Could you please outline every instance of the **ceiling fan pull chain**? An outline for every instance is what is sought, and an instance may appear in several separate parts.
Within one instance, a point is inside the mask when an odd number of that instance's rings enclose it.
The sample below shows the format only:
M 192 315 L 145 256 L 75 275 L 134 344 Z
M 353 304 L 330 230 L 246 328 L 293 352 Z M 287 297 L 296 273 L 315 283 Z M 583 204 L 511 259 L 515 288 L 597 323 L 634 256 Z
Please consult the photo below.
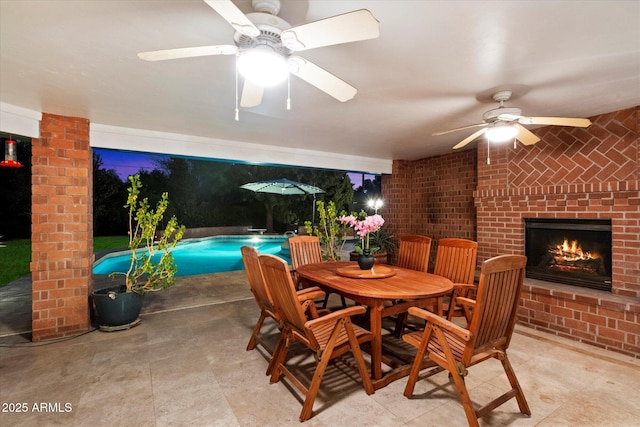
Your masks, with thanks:
M 487 164 L 490 165 L 490 142 L 491 142 L 489 138 L 487 138 Z
M 287 78 L 287 93 L 288 91 L 287 98 L 287 104 L 286 109 L 289 110 L 291 109 L 290 90 L 290 73 L 288 73 Z
M 238 97 L 238 68 L 237 64 L 238 60 L 238 54 L 236 54 L 235 76 L 235 120 L 239 122 L 239 116 Z

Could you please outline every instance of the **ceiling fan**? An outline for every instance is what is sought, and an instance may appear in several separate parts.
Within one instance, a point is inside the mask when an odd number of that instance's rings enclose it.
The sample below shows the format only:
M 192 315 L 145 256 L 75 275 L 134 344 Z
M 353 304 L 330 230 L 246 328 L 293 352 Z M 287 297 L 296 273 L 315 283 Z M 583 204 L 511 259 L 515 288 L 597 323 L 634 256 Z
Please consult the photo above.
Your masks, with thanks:
M 316 65 L 310 61 L 291 53 L 320 47 L 370 39 L 379 37 L 379 23 L 369 10 L 362 9 L 294 27 L 276 15 L 280 10 L 280 0 L 252 0 L 252 6 L 255 12 L 244 15 L 230 0 L 203 0 L 235 29 L 234 45 L 200 46 L 138 53 L 138 57 L 143 60 L 154 61 L 214 55 L 237 55 L 237 71 L 245 78 L 240 105 L 244 107 L 252 107 L 261 104 L 265 87 L 277 84 L 287 79 L 290 73 L 298 77 L 342 102 L 352 99 L 357 92 L 356 88 Z
M 505 107 L 504 102 L 510 99 L 512 92 L 508 90 L 503 90 L 493 94 L 492 99 L 499 103 L 499 107 L 488 111 L 483 114 L 483 123 L 475 124 L 432 134 L 435 136 L 462 130 L 478 127 L 483 127 L 463 140 L 453 147 L 453 149 L 458 149 L 463 147 L 483 134 L 492 142 L 504 142 L 510 140 L 517 139 L 525 145 L 531 145 L 536 143 L 540 140 L 535 134 L 521 125 L 551 125 L 581 127 L 588 127 L 591 123 L 590 119 L 582 118 L 542 117 L 531 117 L 523 116 L 520 108 Z

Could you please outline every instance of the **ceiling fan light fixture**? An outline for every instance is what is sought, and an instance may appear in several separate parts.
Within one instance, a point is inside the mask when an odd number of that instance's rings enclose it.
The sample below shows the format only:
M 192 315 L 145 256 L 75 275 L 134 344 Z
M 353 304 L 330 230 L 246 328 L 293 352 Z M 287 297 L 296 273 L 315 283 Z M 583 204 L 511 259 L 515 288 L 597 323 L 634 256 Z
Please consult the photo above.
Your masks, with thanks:
M 516 136 L 519 130 L 514 126 L 510 124 L 502 122 L 497 122 L 484 133 L 489 141 L 498 143 L 513 140 Z
M 264 87 L 273 86 L 287 79 L 289 72 L 287 62 L 284 56 L 269 49 L 254 48 L 239 54 L 237 66 L 239 73 L 245 78 L 256 84 Z

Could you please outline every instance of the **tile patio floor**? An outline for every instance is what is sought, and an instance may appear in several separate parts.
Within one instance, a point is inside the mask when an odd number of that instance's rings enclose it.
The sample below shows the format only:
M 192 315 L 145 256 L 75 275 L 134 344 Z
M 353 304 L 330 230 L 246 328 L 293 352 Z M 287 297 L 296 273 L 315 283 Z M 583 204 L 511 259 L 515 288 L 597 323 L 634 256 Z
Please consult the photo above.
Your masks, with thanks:
M 30 317 L 30 280 L 26 278 L 0 289 L 0 426 L 6 426 L 210 426 L 297 426 L 301 404 L 297 392 L 284 381 L 271 385 L 265 374 L 267 359 L 263 350 L 244 351 L 258 312 L 243 271 L 179 278 L 174 288 L 146 296 L 141 325 L 129 330 L 109 333 L 94 331 L 72 339 L 34 344 L 29 341 Z M 479 422 L 483 426 L 640 426 L 640 360 L 574 342 L 518 326 L 508 353 L 533 413 L 531 417 L 520 415 L 513 399 Z M 314 407 L 314 416 L 303 424 L 310 426 L 467 426 L 464 413 L 445 372 L 418 383 L 414 400 L 401 395 L 407 379 L 399 380 L 367 397 L 353 372 L 339 363 L 328 370 Z M 490 361 L 469 369 L 467 381 L 472 399 L 480 403 L 503 392 L 506 380 L 498 361 Z M 301 371 L 308 375 L 312 366 L 309 360 L 295 357 L 302 364 Z M 15 413 L 15 405 L 25 403 L 27 412 Z M 277 330 L 269 322 L 272 343 Z M 49 411 L 34 411 L 42 402 Z

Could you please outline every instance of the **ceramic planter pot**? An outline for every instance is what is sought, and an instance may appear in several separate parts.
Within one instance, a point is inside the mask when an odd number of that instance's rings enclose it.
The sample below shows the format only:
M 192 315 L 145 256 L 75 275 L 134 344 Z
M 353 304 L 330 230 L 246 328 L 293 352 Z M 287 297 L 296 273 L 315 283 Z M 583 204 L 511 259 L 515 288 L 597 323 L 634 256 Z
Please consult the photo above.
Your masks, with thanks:
M 375 259 L 373 255 L 369 254 L 361 254 L 363 255 L 359 255 L 357 259 L 358 265 L 361 270 L 370 270 L 373 266 L 375 262 Z
M 124 285 L 110 287 L 95 291 L 92 294 L 95 307 L 101 329 L 106 330 L 114 330 L 130 328 L 138 324 L 139 322 L 138 318 L 142 307 L 143 297 L 135 292 L 126 292 L 126 287 Z

